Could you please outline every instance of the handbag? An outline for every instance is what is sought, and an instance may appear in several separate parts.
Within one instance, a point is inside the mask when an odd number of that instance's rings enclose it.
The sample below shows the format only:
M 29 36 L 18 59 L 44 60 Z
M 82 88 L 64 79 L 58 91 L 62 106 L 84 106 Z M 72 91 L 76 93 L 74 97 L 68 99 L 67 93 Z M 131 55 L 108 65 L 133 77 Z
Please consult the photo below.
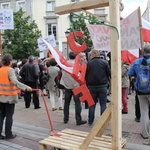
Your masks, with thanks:
M 47 72 L 46 71 L 43 75 L 42 79 L 45 84 L 48 82 L 49 78 L 49 76 Z

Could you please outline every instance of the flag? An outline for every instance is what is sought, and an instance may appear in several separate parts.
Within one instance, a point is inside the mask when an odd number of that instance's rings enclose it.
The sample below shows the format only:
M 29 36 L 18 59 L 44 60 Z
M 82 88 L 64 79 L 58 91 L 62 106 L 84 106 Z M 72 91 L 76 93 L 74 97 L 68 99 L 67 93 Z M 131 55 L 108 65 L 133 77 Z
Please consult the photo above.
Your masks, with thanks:
M 132 64 L 138 57 L 139 59 L 139 49 L 135 49 L 131 50 L 122 50 L 121 53 L 121 59 L 126 62 L 130 64 Z
M 145 42 L 149 42 L 150 44 L 150 23 L 146 20 L 143 18 L 142 19 L 142 33 L 143 41 Z
M 73 73 L 73 66 L 68 62 L 67 61 L 65 57 L 57 50 L 52 47 L 46 40 L 42 39 L 43 41 L 47 46 L 51 53 L 55 59 L 57 63 L 62 69 L 71 74 Z

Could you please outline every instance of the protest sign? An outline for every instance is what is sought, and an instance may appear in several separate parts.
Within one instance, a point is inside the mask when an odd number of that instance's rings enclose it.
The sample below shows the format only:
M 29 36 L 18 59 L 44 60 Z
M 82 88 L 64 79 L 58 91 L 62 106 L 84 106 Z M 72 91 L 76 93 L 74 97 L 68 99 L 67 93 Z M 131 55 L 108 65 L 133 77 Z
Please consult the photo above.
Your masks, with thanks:
M 43 39 L 46 41 L 48 42 L 46 43 L 49 43 L 52 47 L 56 47 L 56 43 L 54 35 L 52 33 L 52 35 L 44 37 Z M 41 52 L 42 51 L 47 50 L 47 45 L 43 42 L 42 38 L 39 38 L 38 41 L 38 46 Z
M 0 9 L 0 30 L 9 29 L 14 29 L 14 25 L 13 14 L 13 10 L 7 9 Z

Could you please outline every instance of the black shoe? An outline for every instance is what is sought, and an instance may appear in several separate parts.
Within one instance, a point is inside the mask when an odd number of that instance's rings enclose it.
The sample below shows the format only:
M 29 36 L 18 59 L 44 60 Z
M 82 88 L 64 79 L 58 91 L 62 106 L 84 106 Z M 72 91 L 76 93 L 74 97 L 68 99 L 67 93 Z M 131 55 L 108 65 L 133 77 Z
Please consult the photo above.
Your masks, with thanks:
M 1 135 L 0 134 L 0 139 L 5 139 L 5 136 Z
M 122 114 L 128 114 L 128 112 L 126 112 L 122 111 Z
M 88 121 L 83 121 L 83 120 L 77 123 L 77 125 L 80 125 L 88 123 L 86 122 Z
M 36 107 L 35 109 L 40 109 L 42 107 L 38 106 L 40 107 Z
M 140 118 L 137 118 L 136 116 L 135 120 L 136 122 L 140 122 Z
M 110 100 L 107 99 L 107 103 L 110 103 Z
M 65 124 L 69 123 L 67 122 L 69 121 L 64 121 Z
M 148 139 L 150 137 L 145 137 L 141 134 L 139 135 L 141 135 L 143 139 Z
M 13 134 L 12 135 L 7 137 L 6 135 L 6 140 L 10 139 L 14 139 L 17 135 Z
M 88 123 L 89 126 L 92 126 L 92 123 Z

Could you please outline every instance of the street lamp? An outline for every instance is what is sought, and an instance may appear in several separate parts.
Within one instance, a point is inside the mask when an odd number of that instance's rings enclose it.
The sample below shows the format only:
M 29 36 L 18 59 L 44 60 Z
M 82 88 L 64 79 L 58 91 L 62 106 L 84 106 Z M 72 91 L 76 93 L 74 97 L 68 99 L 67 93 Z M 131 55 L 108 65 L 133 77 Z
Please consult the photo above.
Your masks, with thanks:
M 69 49 L 68 42 L 68 36 L 70 32 L 69 31 L 65 31 L 65 35 L 67 39 L 67 60 L 68 58 Z

